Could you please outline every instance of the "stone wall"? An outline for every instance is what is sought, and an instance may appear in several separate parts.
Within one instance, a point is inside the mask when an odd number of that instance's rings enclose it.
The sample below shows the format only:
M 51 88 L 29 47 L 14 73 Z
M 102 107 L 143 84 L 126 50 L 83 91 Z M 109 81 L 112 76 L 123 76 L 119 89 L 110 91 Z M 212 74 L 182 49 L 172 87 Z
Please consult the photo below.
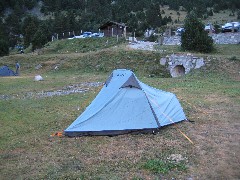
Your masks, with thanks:
M 240 44 L 240 32 L 235 32 L 237 33 L 226 33 L 212 34 L 208 36 L 211 36 L 215 44 Z M 181 36 L 179 36 L 175 35 L 175 36 L 168 37 L 164 37 L 163 44 L 164 45 L 181 45 Z
M 160 64 L 163 65 L 167 66 L 168 70 L 169 70 L 172 77 L 177 77 L 182 76 L 189 73 L 192 69 L 197 69 L 203 66 L 205 66 L 205 63 L 203 58 L 194 56 L 191 54 L 173 54 L 160 59 Z
M 240 32 L 236 33 L 225 33 L 215 34 L 209 35 L 212 37 L 215 44 L 240 44 Z

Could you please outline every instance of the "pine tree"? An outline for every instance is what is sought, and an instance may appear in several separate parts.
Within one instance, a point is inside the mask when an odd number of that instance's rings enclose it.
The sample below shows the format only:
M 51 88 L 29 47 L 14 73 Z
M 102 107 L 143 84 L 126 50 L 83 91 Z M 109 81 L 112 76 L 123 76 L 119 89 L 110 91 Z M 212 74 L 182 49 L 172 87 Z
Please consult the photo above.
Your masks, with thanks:
M 2 19 L 0 19 L 0 56 L 8 55 L 9 53 L 9 46 L 8 37 L 6 31 L 6 29 L 3 23 L 2 24 Z
M 42 48 L 45 44 L 51 40 L 51 37 L 52 27 L 51 27 L 47 24 L 51 22 L 50 21 L 44 22 L 46 21 L 42 21 L 34 35 L 32 39 L 32 50 L 34 50 L 38 48 Z
M 192 13 L 189 13 L 185 20 L 184 28 L 185 30 L 182 35 L 181 38 L 181 46 L 183 50 L 187 50 L 194 51 L 203 52 L 207 53 L 212 51 L 213 49 L 213 41 L 206 31 L 204 31 L 204 27 L 203 23 L 199 20 L 198 19 L 195 14 L 191 12 Z
M 24 19 L 23 26 L 22 26 L 24 38 L 24 46 L 27 47 L 29 46 L 32 41 L 33 37 L 37 30 L 39 25 L 39 19 L 38 21 L 37 17 L 33 16 L 28 16 L 28 17 Z
M 162 18 L 160 10 L 160 6 L 157 2 L 156 4 L 150 4 L 150 6 L 148 10 L 146 12 L 146 19 L 150 27 L 154 28 L 159 27 L 162 25 Z

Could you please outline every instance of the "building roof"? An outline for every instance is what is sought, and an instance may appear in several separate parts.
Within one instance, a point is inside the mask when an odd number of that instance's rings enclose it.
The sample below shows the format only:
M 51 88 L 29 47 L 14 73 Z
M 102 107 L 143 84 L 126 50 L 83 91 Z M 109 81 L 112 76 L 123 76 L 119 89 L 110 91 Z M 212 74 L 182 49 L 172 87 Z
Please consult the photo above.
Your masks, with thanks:
M 120 23 L 112 21 L 109 21 L 107 22 L 99 27 L 101 28 L 99 29 L 102 29 L 109 26 L 116 25 L 124 27 L 128 27 L 123 23 Z

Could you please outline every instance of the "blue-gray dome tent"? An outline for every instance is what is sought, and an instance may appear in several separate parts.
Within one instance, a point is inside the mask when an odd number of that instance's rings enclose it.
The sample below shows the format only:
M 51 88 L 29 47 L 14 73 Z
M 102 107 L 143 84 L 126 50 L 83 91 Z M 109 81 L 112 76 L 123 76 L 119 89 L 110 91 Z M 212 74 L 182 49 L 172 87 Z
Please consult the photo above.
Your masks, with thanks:
M 16 76 L 16 73 L 7 66 L 5 64 L 4 66 L 0 67 L 0 76 Z
M 186 117 L 178 100 L 173 93 L 163 91 L 149 86 L 139 81 L 132 71 L 123 69 L 117 69 L 119 70 L 114 70 L 105 83 L 105 84 L 97 96 L 81 115 L 64 131 L 66 135 L 71 137 L 75 136 L 94 135 L 115 135 L 134 132 L 151 132 L 157 130 L 163 126 L 164 126 L 182 121 L 186 119 Z

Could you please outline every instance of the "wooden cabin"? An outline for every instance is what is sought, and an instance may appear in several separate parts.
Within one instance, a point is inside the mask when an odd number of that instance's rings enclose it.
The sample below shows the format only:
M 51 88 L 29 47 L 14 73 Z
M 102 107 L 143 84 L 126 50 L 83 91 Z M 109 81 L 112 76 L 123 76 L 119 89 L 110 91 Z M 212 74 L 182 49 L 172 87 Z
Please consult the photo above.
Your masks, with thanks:
M 107 22 L 101 26 L 99 27 L 100 31 L 104 33 L 104 36 L 111 37 L 117 36 L 118 35 L 120 37 L 126 37 L 126 30 L 127 26 L 123 23 L 119 23 L 111 21 L 109 21 Z

